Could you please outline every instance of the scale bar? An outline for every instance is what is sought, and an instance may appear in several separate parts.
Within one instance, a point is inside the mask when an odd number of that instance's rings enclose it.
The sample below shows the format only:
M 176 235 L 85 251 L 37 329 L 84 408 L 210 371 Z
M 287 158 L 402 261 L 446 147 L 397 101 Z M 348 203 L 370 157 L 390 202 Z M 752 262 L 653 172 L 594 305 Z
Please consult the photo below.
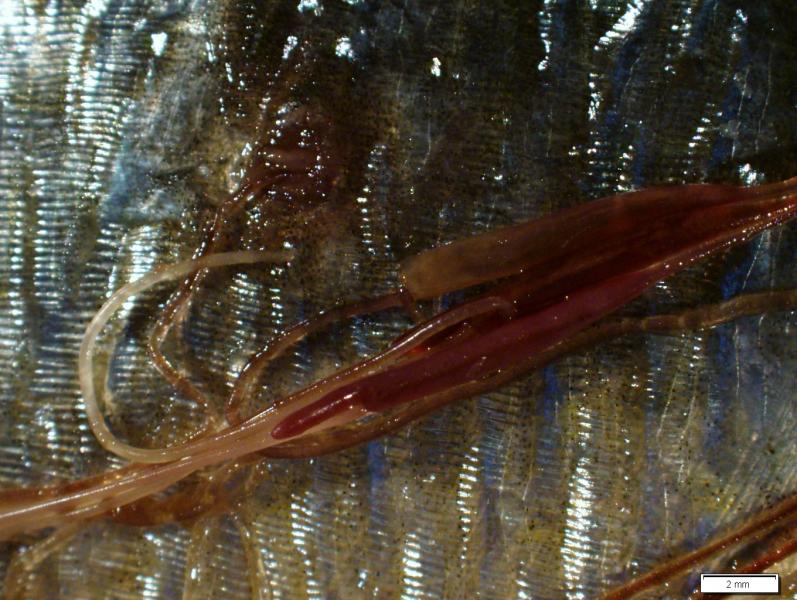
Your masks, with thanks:
M 766 573 L 762 574 L 701 574 L 701 583 L 700 588 L 702 593 L 731 594 L 779 594 L 780 588 L 779 575 L 774 573 Z

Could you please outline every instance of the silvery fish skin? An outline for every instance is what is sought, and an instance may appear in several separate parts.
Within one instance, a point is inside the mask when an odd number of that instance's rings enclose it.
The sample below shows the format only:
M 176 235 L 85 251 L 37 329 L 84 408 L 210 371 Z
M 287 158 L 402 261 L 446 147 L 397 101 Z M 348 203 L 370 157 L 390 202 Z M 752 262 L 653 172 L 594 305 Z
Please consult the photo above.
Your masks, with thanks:
M 10 2 L 4 15 L 0 50 L 0 250 L 0 407 L 0 481 L 7 488 L 99 473 L 113 463 L 87 430 L 77 385 L 77 347 L 86 322 L 111 291 L 162 263 L 189 256 L 199 244 L 206 220 L 238 185 L 275 105 L 311 106 L 329 118 L 347 141 L 345 172 L 334 197 L 305 211 L 290 202 L 248 210 L 239 222 L 247 246 L 287 241 L 299 255 L 293 267 L 229 273 L 201 288 L 168 352 L 215 398 L 221 398 L 249 355 L 294 321 L 339 302 L 391 289 L 401 260 L 426 248 L 632 188 L 690 181 L 757 183 L 793 174 L 794 115 L 789 15 L 768 4 L 738 10 L 726 4 L 637 2 L 505 4 L 321 2 L 243 4 L 128 2 L 73 6 Z M 81 597 L 112 588 L 130 596 L 249 597 L 253 584 L 275 595 L 464 597 L 476 591 L 487 597 L 589 597 L 660 561 L 671 549 L 700 542 L 794 487 L 792 320 L 782 313 L 680 337 L 628 339 L 569 358 L 473 402 L 455 406 L 401 434 L 321 460 L 267 464 L 242 507 L 191 526 L 139 529 L 99 522 L 65 543 L 26 580 L 29 596 L 56 580 L 62 597 Z M 145 353 L 147 329 L 168 291 L 137 299 L 107 337 L 114 403 L 110 424 L 131 442 L 157 445 L 177 441 L 202 414 L 163 383 Z M 792 287 L 795 232 L 787 227 L 678 276 L 629 309 L 643 313 L 722 299 L 746 290 Z M 398 315 L 340 325 L 304 345 L 269 372 L 262 404 L 383 346 L 408 324 Z

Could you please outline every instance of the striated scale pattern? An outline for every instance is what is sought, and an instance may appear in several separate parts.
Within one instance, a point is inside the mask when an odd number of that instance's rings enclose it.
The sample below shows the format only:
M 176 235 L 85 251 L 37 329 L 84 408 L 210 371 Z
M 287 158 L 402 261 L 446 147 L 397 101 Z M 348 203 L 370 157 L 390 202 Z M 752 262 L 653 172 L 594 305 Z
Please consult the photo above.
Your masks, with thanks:
M 236 2 L 109 0 L 50 2 L 7 0 L 0 9 L 0 488 L 76 479 L 121 463 L 101 450 L 86 425 L 77 380 L 78 346 L 87 321 L 112 291 L 156 267 L 194 254 L 211 217 L 248 181 L 267 182 L 225 226 L 228 247 L 294 248 L 292 265 L 221 270 L 203 281 L 163 349 L 219 410 L 248 358 L 290 325 L 337 304 L 387 292 L 396 285 L 399 261 L 433 246 L 614 193 L 657 184 L 705 181 L 755 184 L 796 175 L 797 131 L 796 7 L 778 0 L 744 3 L 723 0 L 477 1 L 255 0 Z M 385 438 L 335 455 L 305 460 L 267 461 L 239 470 L 222 509 L 192 522 L 137 528 L 100 520 L 82 527 L 21 578 L 21 597 L 159 599 L 182 598 L 496 598 L 587 599 L 709 538 L 797 487 L 795 314 L 773 314 L 670 337 L 634 336 L 580 352 L 485 395 L 450 407 Z M 165 285 L 128 302 L 100 340 L 114 398 L 107 411 L 113 431 L 140 445 L 165 445 L 188 436 L 202 418 L 202 410 L 162 381 L 146 352 L 147 334 L 173 289 Z M 796 286 L 797 229 L 791 224 L 662 282 L 626 311 L 630 314 L 667 311 L 755 291 Z M 263 372 L 260 391 L 244 410 L 253 410 L 387 345 L 412 322 L 398 310 L 337 323 L 297 345 Z M 0 582 L 21 549 L 36 547 L 36 536 L 0 545 Z M 685 577 L 649 596 L 683 598 L 692 582 Z M 782 564 L 784 593 L 797 594 L 797 563 Z M 424 307 L 439 311 L 461 298 L 453 293 Z M 722 572 L 729 557 L 704 567 Z

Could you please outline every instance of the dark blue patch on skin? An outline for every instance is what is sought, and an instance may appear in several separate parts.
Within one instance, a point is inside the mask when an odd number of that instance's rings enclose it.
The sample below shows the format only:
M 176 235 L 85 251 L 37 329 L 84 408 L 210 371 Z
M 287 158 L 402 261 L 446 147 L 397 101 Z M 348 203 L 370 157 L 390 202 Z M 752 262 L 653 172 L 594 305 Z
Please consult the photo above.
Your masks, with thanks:
M 384 441 L 378 439 L 367 443 L 367 457 L 368 471 L 370 478 L 370 496 L 372 505 L 378 505 L 378 500 L 384 496 L 382 485 L 386 478 L 386 471 L 385 446 Z
M 543 427 L 554 426 L 556 421 L 556 413 L 557 407 L 562 399 L 562 390 L 556 374 L 556 370 L 554 365 L 548 365 L 543 369 L 544 391 L 541 401 L 540 412 L 544 419 Z

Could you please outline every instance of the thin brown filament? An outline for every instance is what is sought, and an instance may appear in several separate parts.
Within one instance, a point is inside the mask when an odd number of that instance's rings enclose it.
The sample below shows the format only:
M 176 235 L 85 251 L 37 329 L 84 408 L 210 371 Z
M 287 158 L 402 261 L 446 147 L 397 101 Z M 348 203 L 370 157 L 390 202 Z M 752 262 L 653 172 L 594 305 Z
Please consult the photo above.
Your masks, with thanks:
M 110 516 L 114 522 L 138 526 L 154 526 L 165 524 L 190 521 L 207 515 L 226 513 L 245 492 L 245 481 L 237 482 L 235 486 L 228 487 L 228 481 L 243 468 L 258 460 L 258 456 L 254 455 L 231 463 L 226 463 L 212 469 L 209 474 L 202 474 L 201 479 L 193 482 L 185 488 L 165 498 L 158 498 L 150 496 L 112 510 Z
M 288 329 L 251 359 L 240 374 L 226 404 L 225 413 L 228 424 L 232 426 L 239 425 L 244 419 L 240 416 L 241 405 L 252 392 L 252 388 L 257 382 L 257 377 L 268 364 L 283 354 L 286 350 L 312 334 L 338 321 L 382 311 L 404 305 L 401 296 L 398 292 L 339 307 L 323 312 Z
M 164 354 L 162 348 L 171 331 L 181 322 L 193 296 L 200 285 L 207 271 L 203 269 L 192 274 L 180 284 L 179 288 L 171 295 L 150 334 L 147 346 L 147 351 L 155 367 L 173 388 L 205 410 L 205 422 L 191 437 L 197 437 L 208 433 L 221 425 L 221 418 L 212 403 L 207 400 L 204 395 Z M 238 193 L 223 203 L 208 227 L 202 242 L 194 254 L 194 260 L 208 255 L 226 250 L 229 244 L 224 243 L 223 229 L 229 218 L 240 212 L 244 206 L 247 194 Z
M 244 518 L 236 512 L 231 512 L 230 516 L 237 531 L 243 548 L 249 576 L 250 596 L 254 598 L 273 597 L 269 589 L 271 585 L 266 573 L 265 566 L 256 546 L 256 533 L 251 526 L 252 518 Z
M 757 573 L 761 573 L 766 569 L 782 561 L 797 552 L 797 523 L 793 522 L 788 526 L 785 534 L 776 546 L 761 556 L 737 569 L 735 572 L 744 574 Z
M 265 108 L 259 125 L 261 141 L 253 153 L 238 190 L 221 203 L 194 255 L 194 259 L 232 250 L 233 233 L 228 230 L 230 221 L 241 213 L 252 202 L 270 202 L 265 193 L 278 187 L 288 194 L 297 195 L 307 183 L 313 181 L 318 161 L 324 162 L 316 148 L 290 142 L 275 142 L 281 135 L 272 135 L 271 127 L 293 128 L 308 125 L 307 121 L 330 125 L 303 105 L 293 106 L 284 94 L 278 92 Z M 149 337 L 147 349 L 154 365 L 164 378 L 181 394 L 203 408 L 206 415 L 204 426 L 193 434 L 191 440 L 207 434 L 224 426 L 223 420 L 213 405 L 182 371 L 173 365 L 163 352 L 163 346 L 174 326 L 179 325 L 206 273 L 203 269 L 190 275 L 168 301 Z M 287 73 L 282 76 L 290 80 L 295 74 Z M 289 60 L 294 61 L 300 52 Z M 332 188 L 337 180 L 333 178 Z
M 746 541 L 757 538 L 786 520 L 797 516 L 797 495 L 792 495 L 771 508 L 761 512 L 729 533 L 693 551 L 684 554 L 666 562 L 645 574 L 622 585 L 602 596 L 602 600 L 620 600 L 630 598 L 641 592 L 666 582 L 690 568 L 698 566 L 722 551 L 728 550 Z
M 420 354 L 416 359 L 406 355 L 441 333 L 474 317 L 494 312 L 511 313 L 512 307 L 505 299 L 493 297 L 485 297 L 441 313 L 413 331 L 399 338 L 388 348 L 351 367 L 347 368 L 319 381 L 270 407 L 276 409 L 287 407 L 296 410 L 359 378 L 377 373 L 401 360 L 407 362 L 421 359 Z M 263 361 L 247 373 L 242 386 L 250 386 L 258 372 L 267 365 L 267 361 Z M 327 421 L 319 427 L 323 430 L 334 429 L 341 424 L 333 419 Z M 338 418 L 344 422 L 354 420 L 360 413 L 354 416 L 348 411 Z M 317 433 L 317 429 L 313 428 L 301 436 L 302 441 L 309 434 Z M 392 296 L 385 296 L 383 301 L 391 305 L 393 300 Z M 291 343 L 281 347 L 281 351 Z M 243 390 L 240 396 L 244 397 Z
M 591 331 L 571 339 L 568 345 L 586 345 L 624 333 L 643 332 L 667 334 L 686 329 L 702 329 L 712 327 L 742 317 L 764 312 L 793 310 L 797 309 L 797 290 L 754 293 L 737 297 L 722 303 L 687 310 L 675 315 L 654 316 L 638 319 L 618 319 L 597 326 Z M 793 494 L 772 507 L 761 512 L 732 531 L 697 549 L 677 557 L 603 595 L 603 600 L 618 600 L 631 597 L 654 586 L 661 584 L 691 568 L 699 565 L 717 554 L 763 534 L 787 520 L 797 516 L 797 494 Z
M 792 521 L 785 528 L 785 534 L 781 535 L 779 540 L 775 547 L 761 556 L 738 568 L 729 571 L 736 574 L 743 574 L 762 573 L 766 569 L 782 561 L 797 552 L 797 522 Z M 696 588 L 689 597 L 690 600 L 701 600 L 706 597 L 703 593 Z M 730 596 L 730 594 L 710 594 L 710 598 L 726 597 Z
M 95 315 L 86 330 L 79 354 L 79 376 L 84 403 L 90 426 L 99 443 L 107 450 L 123 458 L 136 462 L 164 462 L 181 458 L 187 455 L 181 449 L 192 447 L 190 443 L 184 443 L 169 449 L 153 449 L 137 448 L 122 442 L 111 432 L 104 420 L 94 386 L 95 375 L 93 361 L 97 338 L 106 324 L 127 299 L 161 282 L 175 279 L 205 268 L 273 261 L 285 262 L 293 256 L 287 252 L 266 252 L 241 251 L 237 252 L 212 254 L 195 259 L 156 269 L 143 277 L 122 287 L 114 293 Z
M 26 588 L 35 569 L 56 552 L 65 547 L 85 526 L 85 522 L 73 522 L 60 527 L 45 538 L 36 542 L 22 551 L 17 551 L 12 558 L 7 568 L 4 583 L 4 599 L 9 600 L 21 600 L 30 596 L 29 592 Z

